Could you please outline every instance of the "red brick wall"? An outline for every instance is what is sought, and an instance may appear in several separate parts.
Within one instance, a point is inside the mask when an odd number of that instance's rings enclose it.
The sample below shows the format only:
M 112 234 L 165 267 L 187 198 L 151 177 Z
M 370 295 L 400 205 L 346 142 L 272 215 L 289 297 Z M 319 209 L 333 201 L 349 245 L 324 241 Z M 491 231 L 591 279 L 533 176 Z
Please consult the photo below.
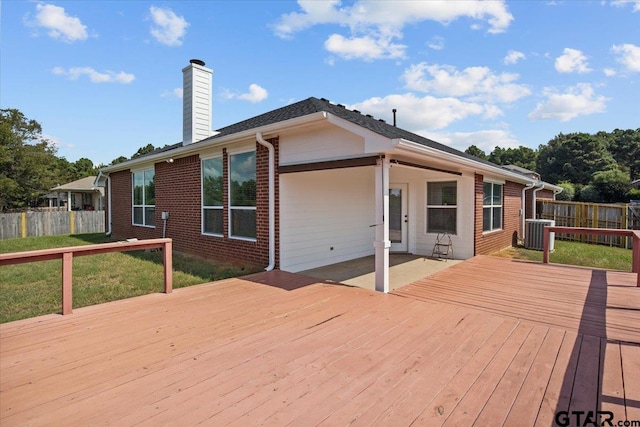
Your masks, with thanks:
M 533 203 L 532 205 L 533 197 L 533 189 L 525 191 L 525 206 L 526 218 L 529 219 L 533 218 Z M 553 191 L 544 189 L 546 190 L 541 190 L 536 193 L 536 199 L 546 199 L 553 200 Z
M 156 225 L 155 229 L 131 225 L 131 171 L 111 173 L 113 214 L 113 236 L 117 238 L 155 238 L 162 237 L 163 222 L 161 216 L 162 211 L 170 212 L 166 228 L 166 237 L 172 238 L 175 250 L 222 261 L 229 261 L 239 265 L 264 266 L 268 264 L 269 249 L 268 216 L 268 149 L 256 143 L 256 187 L 257 196 L 256 217 L 257 237 L 255 242 L 228 238 L 228 231 L 228 155 L 223 149 L 223 178 L 225 183 L 223 197 L 223 215 L 224 235 L 220 237 L 203 235 L 201 231 L 201 162 L 198 155 L 175 159 L 173 163 L 160 162 L 155 164 Z M 276 262 L 279 258 L 278 237 L 279 233 L 277 209 L 279 205 L 278 154 L 278 137 L 268 141 L 274 145 L 276 169 L 275 183 L 276 195 L 275 203 L 276 211 Z
M 520 223 L 521 195 L 523 185 L 507 181 L 503 186 L 503 226 L 502 230 L 483 233 L 483 176 L 475 174 L 475 228 L 474 251 L 476 255 L 489 254 L 513 245 L 517 242 L 517 238 L 519 233 Z

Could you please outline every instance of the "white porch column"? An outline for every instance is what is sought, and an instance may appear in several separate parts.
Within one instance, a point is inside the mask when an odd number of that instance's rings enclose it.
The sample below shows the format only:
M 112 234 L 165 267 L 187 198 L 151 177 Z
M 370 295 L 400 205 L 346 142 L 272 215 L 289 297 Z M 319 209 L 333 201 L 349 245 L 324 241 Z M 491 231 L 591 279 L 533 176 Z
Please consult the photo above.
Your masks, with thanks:
M 389 292 L 389 249 L 391 245 L 389 238 L 389 176 L 390 164 L 388 159 L 379 159 L 375 169 L 375 205 L 376 235 L 374 244 L 375 250 L 375 289 L 386 293 Z
M 67 194 L 67 200 L 68 198 L 67 207 L 67 211 L 71 211 L 72 209 L 71 204 L 72 200 L 71 191 L 68 191 Z

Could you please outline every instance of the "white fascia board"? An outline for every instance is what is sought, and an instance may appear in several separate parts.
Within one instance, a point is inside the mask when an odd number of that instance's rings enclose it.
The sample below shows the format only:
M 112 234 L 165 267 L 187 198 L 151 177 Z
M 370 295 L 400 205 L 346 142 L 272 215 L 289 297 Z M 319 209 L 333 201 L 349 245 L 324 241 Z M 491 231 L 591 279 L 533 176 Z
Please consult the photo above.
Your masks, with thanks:
M 176 148 L 176 149 L 134 159 L 103 168 L 100 171 L 105 174 L 118 171 L 132 169 L 138 169 L 140 164 L 155 163 L 171 158 L 178 158 L 198 153 L 208 148 L 231 143 L 251 137 L 255 138 L 255 134 L 259 132 L 265 135 L 276 133 L 284 130 L 301 126 L 318 121 L 327 120 L 327 112 L 318 112 L 307 115 L 271 124 L 216 138 L 208 139 L 184 146 Z
M 328 118 L 328 122 L 345 130 L 364 138 L 365 143 L 364 152 L 367 153 L 378 153 L 387 151 L 393 149 L 393 144 L 391 139 L 378 134 L 361 126 L 341 118 L 330 113 L 327 113 Z
M 431 157 L 447 161 L 451 163 L 459 165 L 471 170 L 487 173 L 494 176 L 503 177 L 508 180 L 520 183 L 539 183 L 539 181 L 524 176 L 504 169 L 497 166 L 493 166 L 447 153 L 427 146 L 403 139 L 393 139 L 393 145 L 400 151 L 406 151 L 416 153 L 426 154 Z

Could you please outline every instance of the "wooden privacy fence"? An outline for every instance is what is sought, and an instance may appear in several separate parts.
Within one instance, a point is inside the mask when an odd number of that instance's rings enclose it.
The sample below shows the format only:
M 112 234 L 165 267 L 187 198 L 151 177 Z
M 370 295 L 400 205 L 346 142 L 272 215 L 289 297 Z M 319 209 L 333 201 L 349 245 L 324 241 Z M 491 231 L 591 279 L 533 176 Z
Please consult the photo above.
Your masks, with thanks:
M 539 199 L 537 209 L 539 219 L 547 219 L 554 220 L 557 227 L 574 227 L 608 229 L 640 229 L 640 217 L 636 217 L 636 213 L 633 207 L 627 204 L 607 204 L 559 201 Z M 555 233 L 555 239 L 575 241 L 586 243 L 595 243 L 626 248 L 631 248 L 631 239 L 622 235 L 600 234 L 589 234 Z
M 108 253 L 159 248 L 163 249 L 164 279 L 165 293 L 172 293 L 172 239 L 167 238 L 120 242 L 77 246 L 0 254 L 0 266 L 58 259 L 62 259 L 62 315 L 72 314 L 72 279 L 73 257 Z
M 640 231 L 615 229 L 578 227 L 574 228 L 570 227 L 554 226 L 545 226 L 543 232 L 543 263 L 549 263 L 550 243 L 550 233 L 567 233 L 583 235 L 601 235 L 627 237 L 632 240 L 632 272 L 637 274 L 637 287 L 640 287 Z
M 105 232 L 105 216 L 104 211 L 63 211 L 61 212 L 36 212 L 6 213 L 0 214 L 0 240 L 13 238 L 91 233 Z

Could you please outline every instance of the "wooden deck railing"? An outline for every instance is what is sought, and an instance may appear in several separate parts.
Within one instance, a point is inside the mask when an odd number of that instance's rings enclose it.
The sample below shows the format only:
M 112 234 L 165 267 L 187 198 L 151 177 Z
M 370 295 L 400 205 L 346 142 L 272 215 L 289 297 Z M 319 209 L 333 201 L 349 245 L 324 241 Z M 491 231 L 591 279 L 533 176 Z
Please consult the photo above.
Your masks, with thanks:
M 164 276 L 164 290 L 166 294 L 172 292 L 172 239 L 168 238 L 133 241 L 129 241 L 89 245 L 48 249 L 0 254 L 0 266 L 58 259 L 62 259 L 62 315 L 72 314 L 72 265 L 73 257 L 108 253 L 161 248 L 163 252 Z
M 640 231 L 634 230 L 597 228 L 575 227 L 551 226 L 545 226 L 543 234 L 543 263 L 549 263 L 549 239 L 551 231 L 552 232 L 592 235 L 600 235 L 626 237 L 632 237 L 633 241 L 632 250 L 632 272 L 637 273 L 637 286 L 640 287 Z

